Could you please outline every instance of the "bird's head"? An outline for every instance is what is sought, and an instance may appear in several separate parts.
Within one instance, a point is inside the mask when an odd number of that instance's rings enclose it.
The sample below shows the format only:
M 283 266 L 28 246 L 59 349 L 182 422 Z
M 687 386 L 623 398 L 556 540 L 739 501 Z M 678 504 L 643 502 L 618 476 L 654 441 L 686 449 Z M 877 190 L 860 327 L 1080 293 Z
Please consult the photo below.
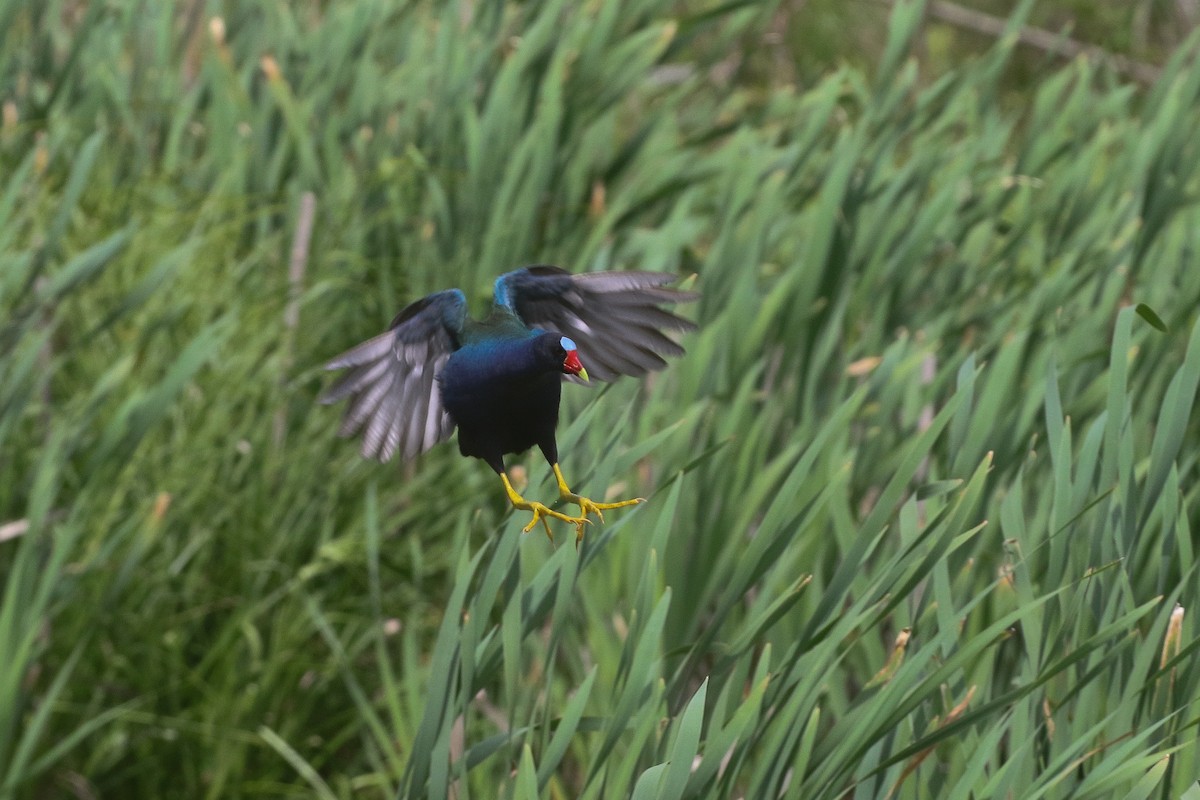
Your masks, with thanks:
M 578 351 L 575 344 L 569 337 L 562 336 L 559 343 L 564 353 L 564 357 L 562 363 L 562 370 L 564 374 L 574 375 L 580 377 L 583 381 L 588 381 L 588 375 L 579 358 Z

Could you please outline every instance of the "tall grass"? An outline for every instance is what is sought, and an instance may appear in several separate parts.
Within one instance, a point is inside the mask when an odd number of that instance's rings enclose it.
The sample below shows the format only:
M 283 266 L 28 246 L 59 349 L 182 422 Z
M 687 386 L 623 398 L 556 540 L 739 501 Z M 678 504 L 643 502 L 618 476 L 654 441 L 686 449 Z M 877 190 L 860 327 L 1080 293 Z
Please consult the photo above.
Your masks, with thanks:
M 944 75 L 919 75 L 909 56 L 921 4 L 897 4 L 876 74 L 846 68 L 803 90 L 770 92 L 728 78 L 728 54 L 762 39 L 775 9 L 737 2 L 695 12 L 658 0 L 583 4 L 89 4 L 0 2 L 0 71 L 5 77 L 0 218 L 0 796 L 581 797 L 1181 797 L 1200 773 L 1196 600 L 1200 249 L 1200 73 L 1193 36 L 1144 95 L 1083 60 L 1044 77 L 1019 113 L 996 101 L 1011 41 Z M 489 471 L 445 446 L 400 469 L 360 461 L 329 410 L 314 406 L 324 358 L 378 330 L 407 299 L 451 284 L 484 296 L 498 271 L 538 260 L 584 269 L 640 268 L 676 272 L 703 291 L 687 356 L 650 381 L 567 391 L 560 445 L 567 475 L 594 495 L 639 492 L 651 501 L 591 529 L 580 550 L 521 533 Z M 553 484 L 531 456 L 528 495 L 550 495 Z M 311 238 L 301 231 L 308 195 L 315 199 Z

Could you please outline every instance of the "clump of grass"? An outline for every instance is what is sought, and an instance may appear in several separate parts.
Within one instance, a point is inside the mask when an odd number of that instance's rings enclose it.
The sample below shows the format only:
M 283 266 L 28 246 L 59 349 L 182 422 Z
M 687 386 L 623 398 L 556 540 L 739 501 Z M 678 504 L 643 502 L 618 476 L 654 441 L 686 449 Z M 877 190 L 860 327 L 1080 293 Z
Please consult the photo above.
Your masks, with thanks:
M 733 4 L 693 15 L 656 0 L 586 6 L 242 5 L 220 19 L 146 3 L 136 14 L 97 4 L 55 15 L 1 3 L 0 69 L 18 76 L 0 134 L 0 308 L 0 796 L 164 795 L 789 797 L 1180 796 L 1197 773 L 1194 605 L 1200 273 L 1194 269 L 1200 76 L 1192 39 L 1145 96 L 1111 84 L 1084 60 L 1044 77 L 1020 115 L 996 101 L 1011 41 L 932 81 L 907 58 L 921 5 L 897 4 L 878 75 L 843 69 L 803 92 L 722 89 L 714 67 L 730 44 L 765 30 L 772 9 Z M 398 471 L 360 462 L 315 398 L 322 359 L 380 328 L 407 298 L 452 284 L 483 293 L 499 270 L 539 260 L 592 270 L 632 266 L 698 275 L 700 330 L 665 375 L 566 398 L 563 459 L 593 495 L 630 487 L 652 501 L 590 532 L 581 550 L 519 535 L 489 474 L 445 447 Z M 536 465 L 530 492 L 550 486 Z

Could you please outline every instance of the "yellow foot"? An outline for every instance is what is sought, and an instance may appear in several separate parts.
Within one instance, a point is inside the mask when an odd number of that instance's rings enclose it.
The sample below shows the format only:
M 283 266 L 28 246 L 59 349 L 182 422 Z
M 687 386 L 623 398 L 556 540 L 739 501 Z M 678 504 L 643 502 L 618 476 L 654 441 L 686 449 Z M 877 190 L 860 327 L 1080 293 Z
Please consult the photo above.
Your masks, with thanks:
M 589 524 L 586 515 L 579 517 L 572 517 L 554 510 L 539 502 L 526 500 L 518 494 L 512 486 L 506 473 L 501 473 L 501 477 L 511 504 L 518 510 L 531 511 L 533 515 L 531 520 L 523 529 L 524 534 L 530 532 L 537 524 L 541 522 L 549 539 L 553 542 L 554 537 L 548 522 L 548 518 L 554 518 L 572 524 L 576 526 L 577 542 L 582 539 L 584 525 Z
M 643 497 L 608 503 L 598 503 L 588 498 L 568 492 L 561 495 L 565 501 L 579 504 L 581 511 L 581 515 L 584 519 L 593 513 L 604 523 L 603 511 L 618 508 L 635 505 L 646 501 Z
M 546 534 L 552 543 L 554 538 L 547 519 L 551 517 L 575 525 L 577 532 L 577 544 L 582 538 L 584 525 L 589 523 L 585 516 L 581 517 L 572 517 L 549 508 L 540 502 L 523 500 L 518 503 L 514 503 L 514 507 L 523 510 L 532 511 L 533 516 L 530 522 L 522 529 L 524 533 L 529 533 L 540 521 L 544 527 Z
M 615 502 L 599 503 L 571 491 L 566 483 L 558 464 L 554 464 L 553 469 L 558 485 L 561 498 L 565 501 L 577 504 L 581 510 L 581 518 L 586 519 L 589 515 L 594 513 L 603 524 L 604 521 L 603 511 L 630 506 L 645 502 L 645 498 L 637 498 Z M 581 525 L 577 529 L 577 547 L 584 533 Z

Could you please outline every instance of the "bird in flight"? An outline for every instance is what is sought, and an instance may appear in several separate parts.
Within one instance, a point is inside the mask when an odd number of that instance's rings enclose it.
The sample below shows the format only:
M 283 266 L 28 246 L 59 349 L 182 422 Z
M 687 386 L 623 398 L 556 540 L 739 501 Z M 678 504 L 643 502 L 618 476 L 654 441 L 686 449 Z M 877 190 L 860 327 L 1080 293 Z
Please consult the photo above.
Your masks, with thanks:
M 426 296 L 399 312 L 387 331 L 330 360 L 325 369 L 348 371 L 320 397 L 326 405 L 349 397 L 339 434 L 348 438 L 363 429 L 362 456 L 386 462 L 397 455 L 408 461 L 457 431 L 460 453 L 482 459 L 498 473 L 512 507 L 533 513 L 523 531 L 530 532 L 540 520 L 552 541 L 548 517 L 575 525 L 577 546 L 591 513 L 603 521 L 603 511 L 638 504 L 642 498 L 600 503 L 571 491 L 560 468 L 555 434 L 563 379 L 589 381 L 589 375 L 605 382 L 622 375 L 638 376 L 667 366 L 663 356 L 681 356 L 684 349 L 664 332 L 693 330 L 695 325 L 661 306 L 694 300 L 698 294 L 668 287 L 674 276 L 651 272 L 611 272 L 572 274 L 555 266 L 537 265 L 509 272 L 496 279 L 491 313 L 480 322 L 468 318 L 463 291 L 449 289 Z M 579 516 L 570 516 L 523 497 L 512 487 L 503 456 L 522 452 L 536 444 L 554 471 L 561 500 L 580 506 Z

